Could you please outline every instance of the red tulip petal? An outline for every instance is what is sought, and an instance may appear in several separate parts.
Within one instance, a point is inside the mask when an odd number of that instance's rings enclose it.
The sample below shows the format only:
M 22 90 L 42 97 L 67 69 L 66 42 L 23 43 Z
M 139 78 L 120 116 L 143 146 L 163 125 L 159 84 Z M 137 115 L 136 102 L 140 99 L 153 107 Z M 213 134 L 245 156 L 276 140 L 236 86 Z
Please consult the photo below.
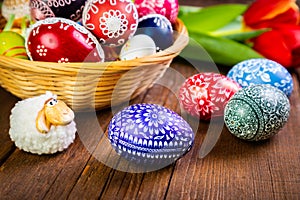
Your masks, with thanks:
M 285 12 L 281 14 L 280 14 L 273 18 L 268 20 L 262 20 L 250 25 L 247 24 L 245 24 L 253 29 L 254 29 L 267 28 L 265 27 L 271 28 L 275 27 L 279 24 L 289 24 L 294 25 L 298 24 L 299 18 L 299 13 L 291 9 L 290 9 Z
M 266 0 L 258 0 L 253 3 L 250 6 L 244 14 L 243 16 L 244 18 L 244 23 L 248 26 L 252 28 L 256 28 L 271 27 L 270 25 L 278 23 L 285 23 L 294 24 L 298 23 L 299 19 L 299 9 L 297 5 L 294 0 L 272 0 L 274 1 Z
M 267 58 L 275 61 L 281 64 L 286 67 L 290 67 L 292 63 L 292 58 L 291 51 L 286 44 L 283 37 L 279 32 L 275 31 L 270 31 L 265 33 L 264 33 L 258 37 L 253 40 L 254 44 L 253 49 L 260 53 Z
M 290 50 L 300 47 L 300 26 L 290 25 L 287 24 L 283 25 L 283 24 L 278 26 L 274 29 L 279 32 L 281 32 L 280 33 L 284 39 L 285 43 Z

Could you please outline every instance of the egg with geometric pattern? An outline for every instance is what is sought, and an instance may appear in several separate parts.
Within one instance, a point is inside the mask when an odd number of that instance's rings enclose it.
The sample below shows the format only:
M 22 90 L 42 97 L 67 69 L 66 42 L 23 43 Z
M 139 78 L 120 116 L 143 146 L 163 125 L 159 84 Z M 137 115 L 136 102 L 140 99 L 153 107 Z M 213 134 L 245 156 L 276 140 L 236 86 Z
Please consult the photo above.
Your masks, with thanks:
M 117 113 L 110 122 L 108 129 L 108 137 L 111 144 L 118 154 L 127 160 L 141 166 L 150 166 L 154 169 L 159 169 L 171 164 L 181 157 L 191 149 L 194 139 L 194 133 L 191 127 L 183 118 L 173 111 L 165 107 L 159 105 L 142 103 L 143 104 L 134 104 L 127 107 Z
M 289 100 L 285 94 L 280 90 L 273 86 L 262 84 L 257 84 L 245 88 L 235 93 L 231 99 L 228 102 L 225 108 L 224 115 L 224 120 L 227 127 L 230 133 L 239 138 L 244 140 L 253 141 L 258 141 L 267 139 L 273 136 L 278 133 L 288 120 L 289 115 L 290 111 L 290 105 Z

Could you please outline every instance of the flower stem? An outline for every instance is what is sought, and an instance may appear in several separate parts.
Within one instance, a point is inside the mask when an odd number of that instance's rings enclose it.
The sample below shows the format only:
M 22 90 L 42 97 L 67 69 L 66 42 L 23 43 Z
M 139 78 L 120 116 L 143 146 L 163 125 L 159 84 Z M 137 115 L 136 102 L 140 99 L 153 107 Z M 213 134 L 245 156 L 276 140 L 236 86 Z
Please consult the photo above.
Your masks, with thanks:
M 13 25 L 15 17 L 15 14 L 11 14 L 3 30 L 4 31 L 10 31 Z

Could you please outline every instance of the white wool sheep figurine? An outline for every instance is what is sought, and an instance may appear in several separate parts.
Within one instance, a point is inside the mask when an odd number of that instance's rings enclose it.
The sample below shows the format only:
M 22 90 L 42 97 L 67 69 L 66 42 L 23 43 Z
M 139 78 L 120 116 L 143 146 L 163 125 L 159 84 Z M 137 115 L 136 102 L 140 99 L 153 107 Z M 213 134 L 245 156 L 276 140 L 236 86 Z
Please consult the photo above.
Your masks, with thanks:
M 14 141 L 16 146 L 22 150 L 36 154 L 52 154 L 66 149 L 74 140 L 77 129 L 74 120 L 74 113 L 63 101 L 57 100 L 57 96 L 47 91 L 45 94 L 35 97 L 30 98 L 17 102 L 11 112 L 10 119 L 10 127 L 9 134 L 12 141 Z

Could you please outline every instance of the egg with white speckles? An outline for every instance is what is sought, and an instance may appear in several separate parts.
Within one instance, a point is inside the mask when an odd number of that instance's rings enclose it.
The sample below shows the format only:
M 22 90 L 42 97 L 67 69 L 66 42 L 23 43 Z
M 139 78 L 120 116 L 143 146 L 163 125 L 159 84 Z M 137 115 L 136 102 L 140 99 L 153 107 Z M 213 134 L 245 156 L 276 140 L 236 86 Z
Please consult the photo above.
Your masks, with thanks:
M 155 43 L 152 38 L 147 35 L 143 34 L 139 34 L 134 36 L 126 42 L 126 43 L 122 48 L 120 52 L 120 59 L 123 60 L 129 60 L 143 57 L 155 54 L 156 52 L 156 47 Z
M 237 64 L 228 72 L 227 76 L 232 79 L 239 83 L 243 87 L 247 87 L 256 84 L 267 84 L 276 87 L 284 92 L 288 96 L 290 96 L 293 90 L 293 82 L 292 77 L 288 70 L 278 63 L 274 61 L 268 59 L 262 58 L 254 58 L 256 59 L 251 59 L 243 61 Z
M 184 155 L 192 146 L 194 138 L 194 132 L 190 126 L 181 116 L 167 108 L 154 104 L 136 104 L 126 107 L 115 115 L 110 122 L 108 129 L 108 137 L 111 144 L 118 154 L 131 162 L 141 165 L 148 165 L 156 167 L 158 169 L 171 164 Z
M 100 44 L 94 36 L 86 29 L 84 27 L 73 21 L 68 19 L 54 17 L 45 19 L 37 22 L 31 26 L 26 37 L 25 45 L 27 53 L 30 59 L 36 61 L 42 61 L 63 63 L 76 62 L 104 62 L 104 52 Z
M 288 119 L 290 111 L 290 104 L 288 99 L 286 95 L 280 90 L 275 87 L 268 85 L 260 84 L 255 85 L 244 88 L 233 95 L 233 96 L 226 105 L 224 113 L 224 119 L 226 126 L 231 133 L 237 137 L 241 139 L 251 141 L 255 141 L 264 140 L 269 138 L 278 133 L 283 126 L 284 126 Z

